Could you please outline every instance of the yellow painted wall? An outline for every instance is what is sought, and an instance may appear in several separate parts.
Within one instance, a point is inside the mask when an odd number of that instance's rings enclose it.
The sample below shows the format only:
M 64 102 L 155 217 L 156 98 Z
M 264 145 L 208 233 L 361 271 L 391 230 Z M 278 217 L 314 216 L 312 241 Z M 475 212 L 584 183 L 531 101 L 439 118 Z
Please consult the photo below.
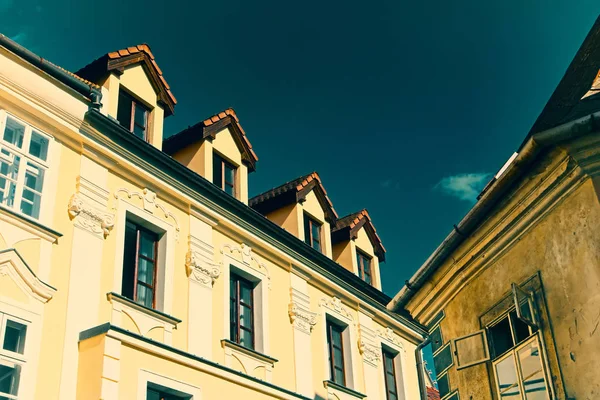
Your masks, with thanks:
M 103 366 L 103 359 L 105 343 L 105 336 L 101 335 L 84 340 L 79 343 L 79 350 L 80 360 L 78 374 L 79 379 L 77 383 L 77 399 L 83 400 L 88 399 L 99 399 L 101 394 L 101 381 Z
M 295 236 L 300 237 L 299 230 L 298 212 L 297 211 L 296 204 L 292 204 L 287 206 L 286 206 L 272 212 L 267 215 L 267 218 Z
M 335 244 L 332 248 L 333 260 L 348 270 L 356 274 L 357 270 L 355 258 L 353 255 L 351 241 L 346 241 Z

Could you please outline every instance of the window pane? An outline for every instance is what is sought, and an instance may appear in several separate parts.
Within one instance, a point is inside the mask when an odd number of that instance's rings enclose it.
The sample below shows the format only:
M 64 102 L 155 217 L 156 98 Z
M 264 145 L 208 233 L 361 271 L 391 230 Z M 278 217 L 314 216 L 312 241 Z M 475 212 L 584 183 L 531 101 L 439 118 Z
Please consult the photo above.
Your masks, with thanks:
M 156 235 L 144 231 L 140 231 L 140 254 L 151 259 L 155 259 L 155 252 L 154 254 L 155 249 Z
M 519 344 L 530 336 L 530 332 L 529 327 L 525 322 L 518 318 L 515 311 L 512 311 L 510 314 L 512 321 L 513 329 L 517 343 L 515 344 Z
M 252 309 L 246 306 L 241 305 L 240 308 L 240 324 L 241 326 L 246 328 L 252 330 L 253 327 L 252 322 Z
M 245 347 L 252 349 L 254 348 L 253 344 L 253 340 L 252 333 L 241 329 L 240 332 L 240 342 L 239 344 Z
M 138 261 L 138 273 L 137 277 L 138 281 L 140 281 L 153 286 L 154 284 L 154 262 L 145 259 L 139 256 Z
M 244 282 L 243 281 L 240 285 L 240 293 L 241 301 L 247 305 L 252 305 L 252 289 L 249 285 Z
M 310 225 L 310 220 L 305 214 L 304 219 L 304 227 L 305 239 L 305 243 L 311 245 Z
M 152 290 L 140 284 L 137 284 L 137 297 L 136 301 L 137 303 L 145 306 L 145 307 L 152 308 L 153 306 L 153 294 Z
M 4 132 L 3 139 L 7 142 L 12 144 L 20 148 L 22 148 L 25 130 L 25 126 L 17 121 L 10 117 L 7 117 L 6 126 Z
M 39 158 L 45 161 L 47 159 L 47 155 L 49 142 L 47 138 L 34 131 L 32 131 L 30 143 L 29 152 L 32 156 Z
M 235 168 L 234 168 L 230 165 L 225 165 L 225 182 L 229 183 L 233 185 L 235 182 Z
M 136 104 L 135 109 L 135 115 L 134 120 L 135 124 L 145 129 L 146 125 L 147 112 L 145 108 L 139 104 Z
M 314 223 L 312 223 L 312 230 L 313 248 L 319 251 L 321 251 L 320 238 L 320 226 Z
M 500 322 L 493 326 L 489 328 L 490 338 L 493 357 L 497 357 L 508 350 L 514 346 L 514 343 L 512 337 L 510 324 L 507 316 L 500 321 Z
M 134 135 L 140 138 L 141 139 L 146 140 L 146 132 L 145 128 L 143 128 L 137 125 L 134 125 L 133 130 Z
M 18 393 L 19 382 L 21 370 L 21 365 L 15 365 L 11 367 L 4 365 L 0 365 L 0 393 L 8 394 L 13 395 L 17 395 Z
M 514 356 L 511 354 L 510 356 L 500 362 L 496 366 L 496 375 L 500 392 L 500 399 L 520 399 L 519 385 L 518 384 L 516 368 L 514 361 Z
M 21 210 L 25 214 L 37 219 L 39 216 L 41 201 L 41 194 L 44 177 L 44 170 L 37 166 L 28 162 L 25 177 L 25 187 L 23 188 Z
M 235 196 L 235 191 L 234 186 L 226 183 L 224 189 L 224 191 L 228 194 L 232 196 Z
M 7 321 L 4 340 L 3 349 L 6 350 L 18 353 L 23 354 L 24 350 L 25 341 L 27 326 L 12 320 L 8 319 Z
M 7 206 L 12 207 L 14 206 L 14 202 L 16 189 L 16 181 L 20 164 L 20 157 L 5 149 L 2 149 L 0 156 L 0 190 L 1 202 Z
M 334 346 L 333 350 L 334 358 L 334 362 L 336 367 L 342 368 L 344 364 L 343 359 L 343 354 L 341 349 L 339 348 L 335 348 Z
M 146 400 L 161 400 L 160 393 L 157 391 L 151 389 L 147 389 L 147 391 Z
M 128 130 L 131 130 L 131 125 L 132 103 L 132 99 L 122 91 L 119 93 L 118 108 L 117 115 L 117 119 L 122 126 Z
M 540 351 L 537 340 L 535 340 L 518 351 L 518 357 L 523 378 L 523 387 L 525 394 L 527 400 L 543 400 L 547 399 L 547 390 L 545 382 Z
M 335 369 L 334 372 L 334 382 L 339 384 L 341 385 L 345 385 L 345 379 L 344 372 L 343 370 Z

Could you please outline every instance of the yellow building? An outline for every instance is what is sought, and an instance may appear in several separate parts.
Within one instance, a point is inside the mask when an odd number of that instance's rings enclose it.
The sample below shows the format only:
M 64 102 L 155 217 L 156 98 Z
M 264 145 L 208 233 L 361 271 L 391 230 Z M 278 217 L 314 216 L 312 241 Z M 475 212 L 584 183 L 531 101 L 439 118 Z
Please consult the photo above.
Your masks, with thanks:
M 405 313 L 388 311 L 389 297 L 382 293 L 379 266 L 386 253 L 366 210 L 339 219 L 316 172 L 248 200 L 248 174 L 254 171 L 257 157 L 234 111 L 228 109 L 164 140 L 163 119 L 173 114 L 176 101 L 148 45 L 141 45 L 106 54 L 73 75 L 0 35 L 0 344 L 0 399 L 354 399 L 419 399 L 419 377 L 415 352 L 426 332 Z
M 491 180 L 480 195 L 477 202 L 390 303 L 389 309 L 405 309 L 429 330 L 438 387 L 443 400 L 473 399 L 549 400 L 600 399 L 600 238 L 600 32 L 600 17 L 594 25 L 558 86 L 519 149 Z

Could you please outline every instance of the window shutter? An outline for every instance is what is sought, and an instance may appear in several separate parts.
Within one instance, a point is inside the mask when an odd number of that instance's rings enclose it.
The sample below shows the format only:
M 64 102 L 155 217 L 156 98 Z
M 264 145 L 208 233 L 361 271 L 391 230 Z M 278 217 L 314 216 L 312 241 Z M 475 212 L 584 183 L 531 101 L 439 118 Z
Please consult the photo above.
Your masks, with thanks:
M 490 360 L 490 357 L 486 331 L 483 329 L 473 333 L 451 340 L 458 370 L 466 368 L 483 363 Z
M 537 328 L 537 322 L 535 316 L 535 311 L 533 294 L 530 292 L 526 292 L 522 289 L 516 284 L 512 283 L 512 289 L 513 299 L 516 310 L 516 314 L 519 319 L 533 328 Z

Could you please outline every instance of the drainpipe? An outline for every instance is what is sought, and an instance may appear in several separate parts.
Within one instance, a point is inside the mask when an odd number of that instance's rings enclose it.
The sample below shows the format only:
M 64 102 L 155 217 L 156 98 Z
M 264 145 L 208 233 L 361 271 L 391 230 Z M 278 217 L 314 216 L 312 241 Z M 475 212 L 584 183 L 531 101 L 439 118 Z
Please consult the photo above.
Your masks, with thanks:
M 2 34 L 0 34 L 0 45 L 19 57 L 43 71 L 73 89 L 87 98 L 91 101 L 91 108 L 100 109 L 102 105 L 101 100 L 102 96 L 101 91 L 92 84 L 88 84 L 77 78 L 72 74 L 30 51 L 24 47 Z
M 431 343 L 430 337 L 428 335 L 417 347 L 415 351 L 416 363 L 418 375 L 419 387 L 421 400 L 427 400 L 427 396 L 426 381 L 424 374 L 425 374 L 425 370 L 423 364 L 424 364 L 422 354 L 422 349 Z

